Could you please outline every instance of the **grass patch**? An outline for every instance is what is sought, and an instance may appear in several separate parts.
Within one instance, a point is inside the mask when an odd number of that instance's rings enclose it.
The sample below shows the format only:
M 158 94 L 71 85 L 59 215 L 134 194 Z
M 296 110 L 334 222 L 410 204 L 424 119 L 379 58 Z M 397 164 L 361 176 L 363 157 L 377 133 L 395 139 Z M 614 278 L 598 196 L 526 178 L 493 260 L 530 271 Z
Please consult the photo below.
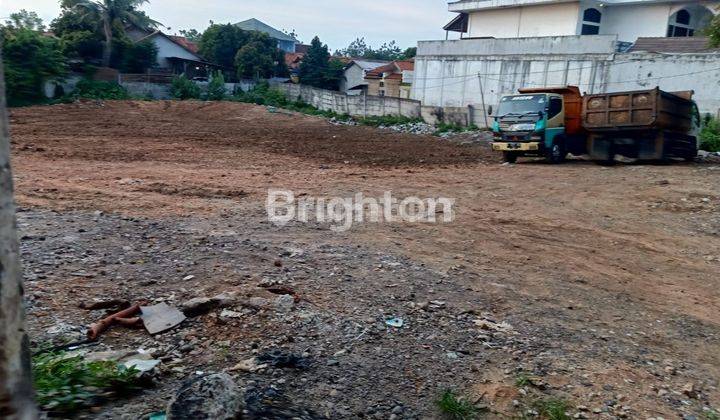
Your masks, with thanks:
M 469 420 L 477 418 L 478 414 L 478 411 L 475 406 L 465 399 L 459 397 L 451 390 L 446 390 L 436 402 L 436 404 L 439 409 L 447 419 L 456 420 Z
M 720 420 L 720 414 L 717 412 L 713 410 L 709 410 L 704 413 L 704 416 L 706 420 Z
M 125 394 L 139 389 L 138 380 L 138 371 L 133 368 L 125 368 L 114 362 L 108 361 L 86 362 L 82 356 L 69 357 L 62 353 L 46 353 L 33 357 L 33 372 L 37 403 L 45 410 L 53 412 L 68 413 L 75 411 L 103 400 L 111 395 Z
M 423 122 L 423 120 L 418 118 L 412 118 L 401 116 L 369 116 L 371 117 L 357 118 L 356 119 L 357 122 L 362 125 L 377 127 L 382 126 L 389 126 L 396 125 L 409 124 Z
M 559 399 L 549 399 L 547 400 L 537 401 L 533 406 L 536 411 L 542 416 L 549 420 L 569 420 L 572 418 L 566 413 L 569 409 L 569 405 L 566 401 Z
M 438 135 L 446 133 L 459 133 L 471 131 L 476 131 L 480 129 L 474 124 L 467 126 L 463 126 L 456 124 L 442 123 L 436 124 L 436 130 L 434 134 Z

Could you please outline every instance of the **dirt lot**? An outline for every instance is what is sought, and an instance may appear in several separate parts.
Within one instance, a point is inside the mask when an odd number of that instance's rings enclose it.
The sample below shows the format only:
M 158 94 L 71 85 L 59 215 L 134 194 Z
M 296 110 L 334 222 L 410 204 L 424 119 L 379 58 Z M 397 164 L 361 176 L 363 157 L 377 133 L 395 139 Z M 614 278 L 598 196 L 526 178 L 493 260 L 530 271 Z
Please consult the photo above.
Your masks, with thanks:
M 112 401 L 84 414 L 93 417 L 140 417 L 163 409 L 183 379 L 199 372 L 222 372 L 253 356 L 272 349 L 291 351 L 310 360 L 307 369 L 274 368 L 232 373 L 245 391 L 274 389 L 286 397 L 268 418 L 298 415 L 335 418 L 439 418 L 435 401 L 444 389 L 451 388 L 485 408 L 486 418 L 515 418 L 532 412 L 538 401 L 555 397 L 569 402 L 571 415 L 581 418 L 660 418 L 711 419 L 720 402 L 720 164 L 624 165 L 608 168 L 577 160 L 558 167 L 532 161 L 502 166 L 483 142 L 465 138 L 446 140 L 362 127 L 334 126 L 324 120 L 242 104 L 186 102 L 91 102 L 78 104 L 18 109 L 12 111 L 13 156 L 31 332 L 37 344 L 82 336 L 84 328 L 104 313 L 78 309 L 78 302 L 113 296 L 174 304 L 231 290 L 241 292 L 247 301 L 191 319 L 172 332 L 153 337 L 141 330 L 113 329 L 101 338 L 99 349 L 146 348 L 162 360 L 154 387 L 132 398 Z M 450 223 L 366 223 L 340 234 L 318 223 L 292 223 L 282 228 L 266 222 L 264 205 L 268 188 L 292 189 L 296 195 L 352 197 L 357 191 L 376 198 L 389 189 L 396 196 L 455 197 L 457 220 Z M 291 308 L 282 306 L 267 285 L 293 290 L 298 298 Z M 403 318 L 403 328 L 385 325 L 388 317 Z

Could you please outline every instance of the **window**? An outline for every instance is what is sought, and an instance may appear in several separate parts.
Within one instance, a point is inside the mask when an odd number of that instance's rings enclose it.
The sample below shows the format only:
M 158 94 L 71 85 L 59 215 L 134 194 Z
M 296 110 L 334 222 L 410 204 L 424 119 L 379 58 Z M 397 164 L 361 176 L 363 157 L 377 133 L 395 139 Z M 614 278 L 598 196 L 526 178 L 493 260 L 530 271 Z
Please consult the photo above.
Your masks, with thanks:
M 583 20 L 581 30 L 581 35 L 595 35 L 599 34 L 600 25 L 602 17 L 602 13 L 597 9 L 593 8 L 588 8 L 583 13 Z
M 593 25 L 583 24 L 582 26 L 582 30 L 581 35 L 595 35 L 599 34 L 599 26 Z
M 562 104 L 562 99 L 560 98 L 554 97 L 550 99 L 548 110 L 548 119 L 550 119 L 558 115 L 562 110 L 563 105 Z
M 690 26 L 691 18 L 691 14 L 685 9 L 681 9 L 670 17 L 669 25 L 668 23 L 667 37 L 685 37 L 694 36 L 695 30 Z
M 690 23 L 690 15 L 688 11 L 684 9 L 679 11 L 678 11 L 676 15 L 676 23 L 678 24 L 689 25 Z
M 384 97 L 385 95 L 385 90 L 380 90 L 379 92 L 379 96 Z
M 379 81 L 379 86 L 382 87 L 386 86 L 385 85 L 385 84 L 382 80 L 380 83 Z
M 592 8 L 584 10 L 583 21 L 586 22 L 590 22 L 599 24 L 601 22 L 601 18 L 602 16 L 601 12 L 596 9 Z

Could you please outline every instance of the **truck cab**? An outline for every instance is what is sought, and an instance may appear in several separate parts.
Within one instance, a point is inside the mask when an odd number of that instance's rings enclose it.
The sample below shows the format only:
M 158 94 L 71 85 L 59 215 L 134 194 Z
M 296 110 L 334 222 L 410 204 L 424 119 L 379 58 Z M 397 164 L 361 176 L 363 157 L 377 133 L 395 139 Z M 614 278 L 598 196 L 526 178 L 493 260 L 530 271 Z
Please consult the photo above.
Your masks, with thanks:
M 519 94 L 503 96 L 495 113 L 492 129 L 494 134 L 493 150 L 502 152 L 505 162 L 515 162 L 519 156 L 540 156 L 552 163 L 561 163 L 569 151 L 573 151 L 569 140 L 581 133 L 580 114 L 582 103 L 582 95 L 577 87 L 567 86 L 563 87 L 534 88 L 520 89 Z

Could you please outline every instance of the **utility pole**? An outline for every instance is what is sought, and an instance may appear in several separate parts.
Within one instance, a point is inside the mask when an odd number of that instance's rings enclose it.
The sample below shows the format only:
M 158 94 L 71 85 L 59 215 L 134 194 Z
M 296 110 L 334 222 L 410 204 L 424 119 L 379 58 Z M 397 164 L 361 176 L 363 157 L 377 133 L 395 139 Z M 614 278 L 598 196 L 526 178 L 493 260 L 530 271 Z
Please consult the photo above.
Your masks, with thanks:
M 0 418 L 16 420 L 30 420 L 38 418 L 34 402 L 34 393 L 32 387 L 29 339 L 26 331 L 23 302 L 23 290 L 20 265 L 19 244 L 17 235 L 13 194 L 13 181 L 10 164 L 9 122 L 8 121 L 5 94 L 4 67 L 0 56 Z

